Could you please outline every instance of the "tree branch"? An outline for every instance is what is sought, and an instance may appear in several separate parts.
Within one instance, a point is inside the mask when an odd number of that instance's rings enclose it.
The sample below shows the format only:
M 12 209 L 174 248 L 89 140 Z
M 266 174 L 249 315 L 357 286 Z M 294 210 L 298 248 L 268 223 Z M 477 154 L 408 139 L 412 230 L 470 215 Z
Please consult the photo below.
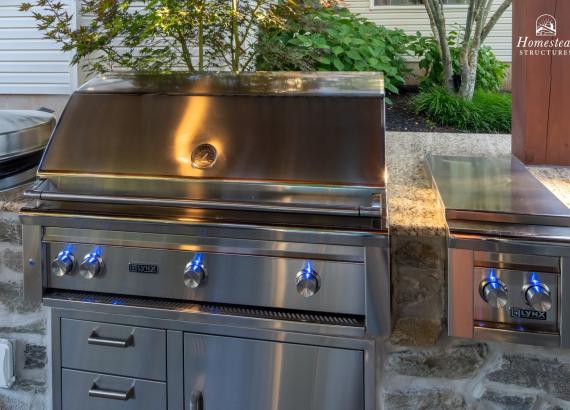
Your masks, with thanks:
M 504 0 L 503 2 L 491 17 L 488 21 L 484 28 L 482 32 L 481 38 L 482 42 L 484 42 L 498 21 L 502 16 L 507 9 L 511 6 L 513 0 Z

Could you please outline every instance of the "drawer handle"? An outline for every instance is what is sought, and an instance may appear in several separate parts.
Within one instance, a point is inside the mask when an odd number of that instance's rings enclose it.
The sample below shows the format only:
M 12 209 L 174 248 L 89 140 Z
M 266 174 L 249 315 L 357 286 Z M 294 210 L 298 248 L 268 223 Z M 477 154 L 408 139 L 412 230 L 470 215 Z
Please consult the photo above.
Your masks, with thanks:
M 202 392 L 198 391 L 195 391 L 192 393 L 190 405 L 190 410 L 202 410 L 204 409 L 203 398 Z
M 118 347 L 125 348 L 134 344 L 134 336 L 129 334 L 128 338 L 124 339 L 103 338 L 99 337 L 96 331 L 92 331 L 88 339 L 88 344 L 104 346 L 113 347 Z
M 90 397 L 95 397 L 109 399 L 117 400 L 126 401 L 133 397 L 134 397 L 134 385 L 129 390 L 125 392 L 117 391 L 113 390 L 99 389 L 96 383 L 94 381 L 88 393 Z

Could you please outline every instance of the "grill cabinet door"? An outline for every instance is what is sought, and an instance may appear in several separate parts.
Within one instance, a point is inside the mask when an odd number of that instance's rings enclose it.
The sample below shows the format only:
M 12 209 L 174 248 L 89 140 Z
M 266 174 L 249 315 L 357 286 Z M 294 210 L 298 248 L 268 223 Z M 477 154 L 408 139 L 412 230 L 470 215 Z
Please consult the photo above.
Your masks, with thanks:
M 217 336 L 205 335 L 185 334 L 184 343 L 184 357 L 185 409 L 200 410 L 348 410 L 360 410 L 364 408 L 363 355 L 361 351 Z

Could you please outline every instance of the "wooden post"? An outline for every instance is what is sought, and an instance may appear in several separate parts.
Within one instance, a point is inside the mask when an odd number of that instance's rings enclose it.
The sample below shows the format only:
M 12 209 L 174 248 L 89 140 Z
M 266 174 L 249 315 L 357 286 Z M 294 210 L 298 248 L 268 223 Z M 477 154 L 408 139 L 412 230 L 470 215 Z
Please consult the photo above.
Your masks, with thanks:
M 513 95 L 513 154 L 527 164 L 570 165 L 570 46 L 563 45 L 553 46 L 527 46 L 532 41 L 570 41 L 570 0 L 514 0 L 513 5 L 513 81 L 512 85 Z M 538 36 L 536 24 L 538 17 L 545 14 L 551 15 L 557 19 L 556 36 Z

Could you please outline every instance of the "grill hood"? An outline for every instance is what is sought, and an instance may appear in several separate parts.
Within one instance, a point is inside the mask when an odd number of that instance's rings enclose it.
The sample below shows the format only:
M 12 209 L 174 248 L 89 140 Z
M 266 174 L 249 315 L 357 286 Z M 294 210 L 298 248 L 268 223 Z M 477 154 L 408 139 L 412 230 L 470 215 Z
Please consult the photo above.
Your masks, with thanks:
M 376 206 L 374 196 L 383 191 L 385 163 L 384 144 L 384 95 L 382 75 L 377 73 L 252 73 L 239 75 L 227 74 L 173 75 L 112 75 L 93 79 L 73 94 L 51 138 L 38 171 L 42 182 L 32 190 L 42 199 L 72 200 L 131 203 L 139 201 L 165 201 L 182 206 L 245 207 L 265 205 L 304 211 L 360 213 Z

